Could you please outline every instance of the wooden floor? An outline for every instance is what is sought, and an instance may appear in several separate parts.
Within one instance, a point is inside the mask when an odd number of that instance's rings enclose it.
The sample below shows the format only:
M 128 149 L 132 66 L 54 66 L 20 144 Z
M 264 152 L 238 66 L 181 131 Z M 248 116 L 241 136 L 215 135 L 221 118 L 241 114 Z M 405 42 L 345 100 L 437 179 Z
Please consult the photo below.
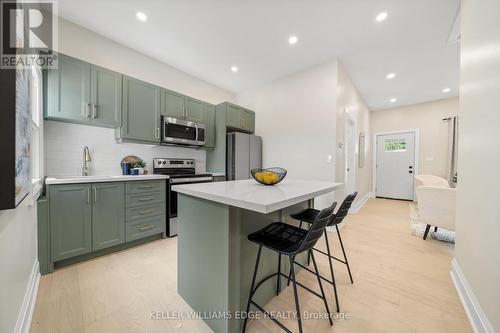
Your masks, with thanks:
M 410 234 L 408 202 L 372 199 L 355 215 L 351 215 L 341 231 L 353 272 L 354 284 L 350 284 L 345 266 L 337 263 L 335 267 L 343 318 L 336 319 L 331 327 L 326 319 L 304 319 L 304 332 L 395 332 L 399 333 L 412 332 L 472 332 L 449 274 L 453 250 L 452 245 L 430 239 L 426 241 Z M 189 307 L 176 292 L 176 238 L 158 241 L 61 269 L 42 277 L 32 324 L 31 332 L 191 332 L 211 332 L 201 320 L 183 319 L 151 319 L 151 312 L 190 311 Z M 278 311 L 294 311 L 293 294 L 290 286 L 267 305 L 266 309 Z M 299 288 L 301 310 L 310 314 L 324 311 L 323 301 Z M 247 332 L 283 332 L 269 320 L 251 320 Z M 317 281 L 309 272 L 301 271 L 298 275 L 298 281 L 317 289 Z M 328 273 L 328 261 L 318 254 L 318 264 L 323 274 Z M 330 306 L 334 310 L 333 288 L 325 285 Z M 330 233 L 330 241 L 337 252 L 339 247 L 335 233 Z M 293 331 L 297 331 L 296 321 L 290 319 L 283 322 Z M 319 245 L 324 247 L 324 238 Z

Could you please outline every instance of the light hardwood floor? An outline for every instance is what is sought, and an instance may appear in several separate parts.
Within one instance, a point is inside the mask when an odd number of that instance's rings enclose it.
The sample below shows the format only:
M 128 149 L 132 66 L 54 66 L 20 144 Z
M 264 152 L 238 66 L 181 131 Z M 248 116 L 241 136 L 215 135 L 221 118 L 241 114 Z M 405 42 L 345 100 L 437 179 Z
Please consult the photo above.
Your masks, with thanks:
M 341 230 L 354 278 L 354 284 L 350 284 L 345 266 L 338 263 L 334 266 L 338 285 L 341 310 L 350 318 L 336 321 L 331 327 L 326 319 L 304 320 L 304 332 L 395 332 L 399 333 L 410 332 L 472 332 L 449 274 L 453 252 L 452 245 L 430 239 L 426 241 L 410 234 L 409 221 L 409 207 L 407 202 L 378 199 L 370 199 L 358 214 L 349 216 L 347 223 Z M 176 238 L 161 240 L 64 268 L 42 277 L 32 324 L 31 332 L 121 332 L 211 332 L 202 321 L 186 319 L 152 320 L 149 315 L 153 311 L 190 311 L 189 307 L 176 292 Z M 292 290 L 290 286 L 265 306 L 268 310 L 294 311 Z M 299 288 L 301 311 L 322 312 L 324 308 L 321 300 Z M 254 320 L 249 323 L 247 332 L 283 332 L 269 320 Z M 314 276 L 302 270 L 297 279 L 317 290 L 317 282 Z M 323 274 L 328 275 L 328 263 L 325 257 L 317 255 L 318 264 Z M 336 255 L 340 255 L 336 234 L 331 233 L 330 239 Z M 334 309 L 332 286 L 325 285 L 330 307 Z M 297 331 L 296 321 L 292 320 L 283 321 L 293 331 Z M 324 247 L 324 239 L 320 239 L 319 247 Z

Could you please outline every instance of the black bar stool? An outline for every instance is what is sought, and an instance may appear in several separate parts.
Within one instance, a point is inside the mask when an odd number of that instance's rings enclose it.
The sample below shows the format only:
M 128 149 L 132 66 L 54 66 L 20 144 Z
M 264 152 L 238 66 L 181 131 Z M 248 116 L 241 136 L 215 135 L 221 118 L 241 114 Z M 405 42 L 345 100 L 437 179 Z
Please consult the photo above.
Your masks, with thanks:
M 332 215 L 327 226 L 335 226 L 340 243 L 344 258 L 344 261 L 331 255 L 330 246 L 328 240 L 328 234 L 325 228 L 324 233 L 327 252 L 325 252 L 315 248 L 311 249 L 310 254 L 314 251 L 317 251 L 329 257 L 329 262 L 331 277 L 331 281 L 321 276 L 322 279 L 333 285 L 337 310 L 337 312 L 340 312 L 339 302 L 336 287 L 332 259 L 336 260 L 346 265 L 347 267 L 351 283 L 353 283 L 353 279 L 341 237 L 338 227 L 338 224 L 342 222 L 347 215 L 350 208 L 354 200 L 358 193 L 354 192 L 346 197 L 336 213 Z M 315 209 L 309 208 L 299 213 L 291 215 L 292 218 L 300 221 L 299 229 L 302 227 L 302 221 L 310 224 L 314 222 L 320 211 Z M 315 273 L 311 269 L 299 264 L 298 265 L 312 273 Z M 289 275 L 288 285 L 290 281 L 290 273 Z
M 333 325 L 328 305 L 315 259 L 314 254 L 311 255 L 321 293 L 320 294 L 296 281 L 294 265 L 296 256 L 301 253 L 311 250 L 324 232 L 326 226 L 329 222 L 335 208 L 336 202 L 332 206 L 320 211 L 308 230 L 303 229 L 283 223 L 277 222 L 270 225 L 252 234 L 248 235 L 249 240 L 259 245 L 257 257 L 250 290 L 246 311 L 247 316 L 245 317 L 242 332 L 245 333 L 250 305 L 254 305 L 257 309 L 265 314 L 275 323 L 286 332 L 291 333 L 291 331 L 274 317 L 260 305 L 253 301 L 253 297 L 257 289 L 266 281 L 277 275 L 277 287 L 276 294 L 279 293 L 281 276 L 292 280 L 299 332 L 303 333 L 297 289 L 298 285 L 322 299 L 329 317 L 330 325 Z M 278 272 L 270 275 L 262 279 L 255 287 L 255 282 L 259 265 L 262 247 L 265 247 L 278 253 Z M 281 255 L 289 256 L 291 277 L 281 273 Z

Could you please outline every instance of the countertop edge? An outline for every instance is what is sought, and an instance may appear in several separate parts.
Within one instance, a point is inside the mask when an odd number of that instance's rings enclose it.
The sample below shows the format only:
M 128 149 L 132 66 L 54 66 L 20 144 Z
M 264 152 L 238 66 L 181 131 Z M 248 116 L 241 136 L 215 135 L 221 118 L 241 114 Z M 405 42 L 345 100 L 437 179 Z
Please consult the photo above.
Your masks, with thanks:
M 91 178 L 94 176 L 91 176 L 87 179 L 82 176 L 82 178 L 76 178 L 72 179 L 62 178 L 60 179 L 52 177 L 47 177 L 45 181 L 45 185 L 56 185 L 71 184 L 94 183 L 110 182 L 133 181 L 158 180 L 164 180 L 169 179 L 169 175 L 140 175 L 136 176 L 116 176 L 97 178 Z
M 171 189 L 177 192 L 183 194 L 231 206 L 248 210 L 254 211 L 259 213 L 268 214 L 283 208 L 289 207 L 304 201 L 309 200 L 321 195 L 331 192 L 344 186 L 342 183 L 338 183 L 326 188 L 293 198 L 287 199 L 278 203 L 267 205 L 259 204 L 241 200 L 237 200 L 212 194 L 208 194 L 196 191 L 194 191 L 184 188 L 175 186 Z

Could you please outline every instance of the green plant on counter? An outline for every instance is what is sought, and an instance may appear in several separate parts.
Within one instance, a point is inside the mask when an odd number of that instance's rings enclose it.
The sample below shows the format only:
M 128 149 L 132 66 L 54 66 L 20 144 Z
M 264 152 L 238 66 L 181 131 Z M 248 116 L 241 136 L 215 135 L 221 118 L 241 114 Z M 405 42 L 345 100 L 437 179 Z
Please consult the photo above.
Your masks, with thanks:
M 145 168 L 146 164 L 145 162 L 139 159 L 140 160 L 138 160 L 134 163 L 132 167 L 135 168 Z

